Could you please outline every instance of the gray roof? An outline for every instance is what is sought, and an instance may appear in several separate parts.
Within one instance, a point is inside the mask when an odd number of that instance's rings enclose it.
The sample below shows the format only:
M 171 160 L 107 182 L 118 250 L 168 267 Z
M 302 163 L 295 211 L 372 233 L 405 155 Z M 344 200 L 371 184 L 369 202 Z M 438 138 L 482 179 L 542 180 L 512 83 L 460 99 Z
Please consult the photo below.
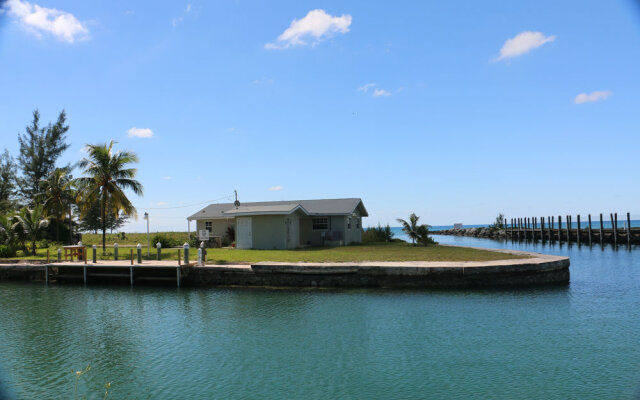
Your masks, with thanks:
M 241 203 L 240 207 L 236 209 L 233 203 L 222 203 L 212 204 L 188 217 L 189 220 L 208 219 L 216 219 L 233 218 L 238 215 L 282 214 L 289 214 L 299 208 L 306 214 L 311 215 L 350 215 L 358 208 L 361 215 L 366 217 L 368 214 L 360 198 L 346 198 L 340 199 L 299 200 L 285 201 L 257 202 Z

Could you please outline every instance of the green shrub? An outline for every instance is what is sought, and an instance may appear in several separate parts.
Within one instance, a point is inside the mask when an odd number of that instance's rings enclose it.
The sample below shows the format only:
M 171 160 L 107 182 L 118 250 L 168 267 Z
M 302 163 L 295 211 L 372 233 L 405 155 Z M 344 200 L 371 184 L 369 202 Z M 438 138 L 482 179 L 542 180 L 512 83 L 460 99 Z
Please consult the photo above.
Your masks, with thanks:
M 177 247 L 181 245 L 177 240 L 160 234 L 157 234 L 152 237 L 151 241 L 151 245 L 155 247 L 158 242 L 162 244 L 162 248 L 166 248 Z
M 389 242 L 393 240 L 393 233 L 388 223 L 384 228 L 379 223 L 378 227 L 371 227 L 364 230 L 362 236 L 362 243 L 383 242 Z
M 8 258 L 15 257 L 16 255 L 16 248 L 10 245 L 0 245 L 0 258 Z

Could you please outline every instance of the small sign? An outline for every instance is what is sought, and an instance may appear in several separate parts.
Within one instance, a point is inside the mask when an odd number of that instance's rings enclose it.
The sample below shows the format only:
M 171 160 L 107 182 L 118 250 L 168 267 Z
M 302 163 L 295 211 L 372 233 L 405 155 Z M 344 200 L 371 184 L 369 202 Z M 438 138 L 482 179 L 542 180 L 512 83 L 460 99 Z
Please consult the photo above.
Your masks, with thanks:
M 206 229 L 201 229 L 203 230 L 199 230 L 199 240 L 204 241 L 208 241 L 209 239 L 209 231 Z

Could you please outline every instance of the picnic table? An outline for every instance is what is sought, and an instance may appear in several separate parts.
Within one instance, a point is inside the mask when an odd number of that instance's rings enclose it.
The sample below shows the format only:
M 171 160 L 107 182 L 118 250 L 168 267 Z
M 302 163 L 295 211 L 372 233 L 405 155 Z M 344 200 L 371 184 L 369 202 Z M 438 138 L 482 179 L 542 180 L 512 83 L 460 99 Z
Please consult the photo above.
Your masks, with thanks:
M 65 261 L 69 261 L 67 260 L 73 261 L 75 256 L 76 257 L 78 261 L 79 260 L 83 259 L 85 252 L 85 247 L 80 245 L 74 245 L 70 246 L 63 246 L 64 252 L 64 257 Z

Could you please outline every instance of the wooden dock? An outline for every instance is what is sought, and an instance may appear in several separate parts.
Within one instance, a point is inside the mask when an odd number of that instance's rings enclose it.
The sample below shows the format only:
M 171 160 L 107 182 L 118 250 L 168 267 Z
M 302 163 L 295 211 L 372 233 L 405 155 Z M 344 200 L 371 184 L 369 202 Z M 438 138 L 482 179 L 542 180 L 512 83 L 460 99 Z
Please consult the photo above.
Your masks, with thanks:
M 586 221 L 581 220 L 581 215 L 577 215 L 575 223 L 572 215 L 566 215 L 563 220 L 562 215 L 542 217 L 530 217 L 505 219 L 505 228 L 506 238 L 515 241 L 541 241 L 574 243 L 587 245 L 600 244 L 627 245 L 630 249 L 631 245 L 640 244 L 640 228 L 631 226 L 630 212 L 626 214 L 626 221 L 622 222 L 623 227 L 619 229 L 617 213 L 609 213 L 610 227 L 604 228 L 605 217 L 600 213 L 596 221 L 592 221 L 592 217 L 589 213 Z
M 45 264 L 45 279 L 47 283 L 55 281 L 66 281 L 81 282 L 85 284 L 94 283 L 116 283 L 133 285 L 137 283 L 149 282 L 158 283 L 164 282 L 173 283 L 180 287 L 182 280 L 186 276 L 191 265 L 178 265 L 176 261 L 147 261 L 141 264 L 132 264 L 127 261 L 98 261 L 94 263 L 72 262 L 50 263 Z

